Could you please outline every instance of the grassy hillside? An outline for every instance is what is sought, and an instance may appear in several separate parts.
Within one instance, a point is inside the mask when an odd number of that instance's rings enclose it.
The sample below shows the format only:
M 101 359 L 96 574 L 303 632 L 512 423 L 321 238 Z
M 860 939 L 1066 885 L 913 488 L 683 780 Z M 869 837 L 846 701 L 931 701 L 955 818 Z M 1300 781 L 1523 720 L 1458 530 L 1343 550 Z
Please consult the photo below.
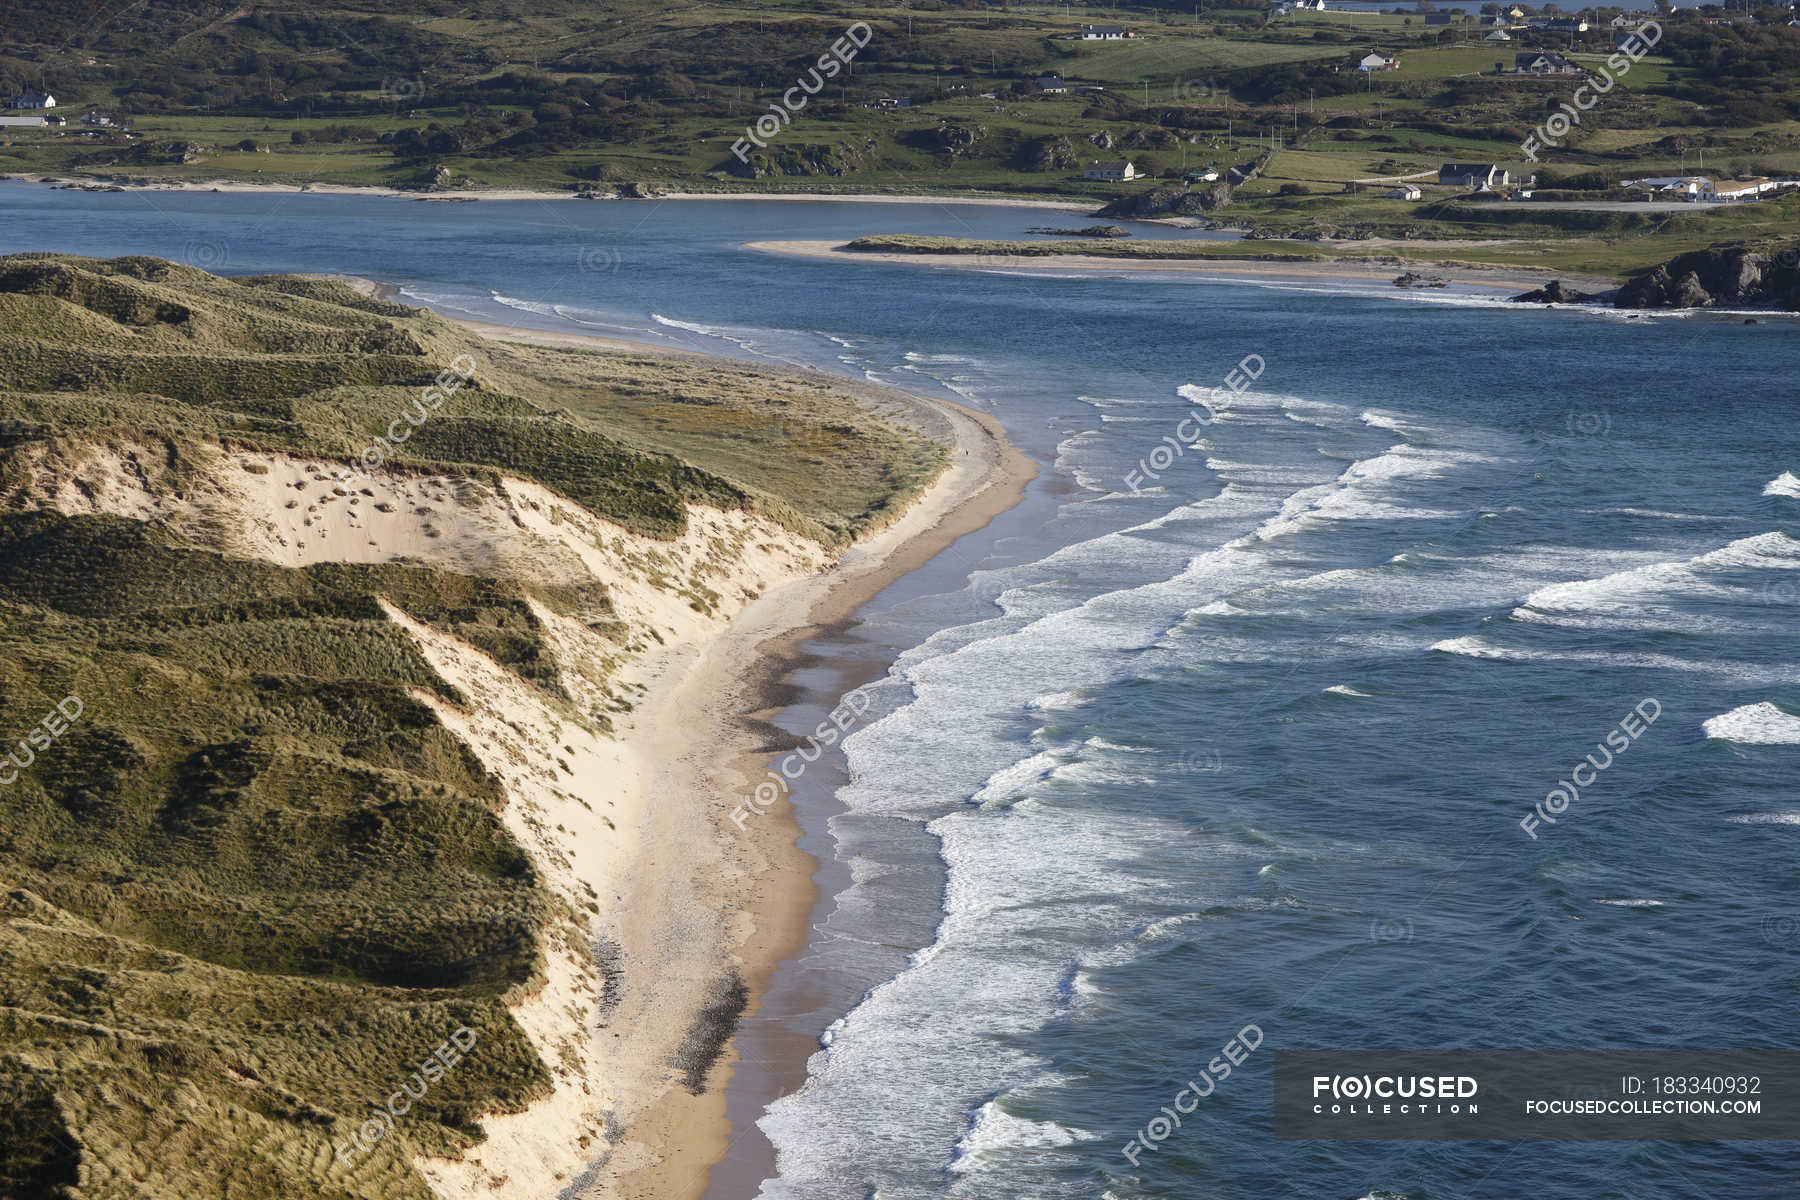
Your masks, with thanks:
M 685 186 L 964 187 L 1103 195 L 1044 145 L 1066 139 L 1080 156 L 1095 152 L 1084 139 L 1103 131 L 1156 174 L 1243 161 L 1246 148 L 1323 126 L 1366 142 L 1437 152 L 1436 138 L 1482 158 L 1524 164 L 1519 143 L 1571 88 L 1562 81 L 1494 77 L 1494 64 L 1528 48 L 1571 52 L 1596 70 L 1612 48 L 1607 25 L 1573 36 L 1518 28 L 1508 43 L 1485 43 L 1486 20 L 1430 28 L 1419 14 L 1272 13 L 1264 3 L 1202 9 L 1172 2 L 1086 10 L 941 4 L 713 3 L 670 9 L 627 0 L 582 5 L 570 0 L 345 0 L 321 6 L 270 0 L 190 4 L 156 0 L 95 14 L 70 0 L 0 0 L 0 90 L 49 87 L 73 116 L 91 105 L 128 116 L 140 138 L 78 136 L 82 131 L 4 131 L 0 168 L 71 170 L 98 175 L 356 182 L 418 186 L 510 183 L 573 190 L 635 182 Z M 1655 54 L 1638 64 L 1546 163 L 1675 165 L 1704 148 L 1714 164 L 1799 168 L 1800 37 L 1774 19 L 1764 26 L 1708 26 L 1693 12 L 1668 15 Z M 869 42 L 748 165 L 733 158 L 730 146 L 857 20 L 868 24 Z M 1079 21 L 1098 18 L 1127 25 L 1131 40 L 1086 43 L 1072 36 Z M 1349 65 L 1374 45 L 1401 55 L 1400 70 L 1369 75 Z M 1030 81 L 1049 71 L 1096 90 L 1039 96 Z M 881 96 L 911 101 L 908 109 L 871 108 Z
M 842 541 L 887 515 L 936 471 L 943 454 L 911 431 L 870 419 L 822 384 L 681 364 L 662 380 L 649 360 L 480 344 L 432 314 L 364 298 L 337 281 L 285 278 L 225 280 L 154 259 L 89 260 L 49 255 L 0 259 L 0 529 L 0 726 L 13 759 L 0 777 L 0 1151 L 0 1196 L 426 1197 L 412 1154 L 453 1153 L 479 1136 L 478 1115 L 518 1109 L 546 1091 L 550 1076 L 506 1009 L 538 976 L 558 906 L 503 823 L 501 786 L 410 689 L 465 704 L 380 609 L 378 598 L 485 651 L 578 720 L 531 602 L 606 632 L 617 624 L 601 587 L 551 587 L 400 561 L 289 568 L 221 552 L 156 519 L 59 515 L 32 505 L 33 472 L 96 446 L 155 448 L 131 461 L 169 497 L 197 486 L 225 443 L 347 461 L 457 355 L 474 361 L 471 381 L 415 433 L 396 469 L 533 478 L 638 533 L 667 538 L 685 526 L 685 502 L 762 511 L 825 540 Z M 458 1028 L 476 1044 L 375 1150 L 340 1161 L 333 1149 Z M 798 447 L 832 458 L 824 490 L 800 492 L 806 472 L 767 465 Z M 47 742 L 42 721 L 72 695 Z
M 182 4 L 159 0 L 94 12 L 72 0 L 0 0 L 0 91 L 51 88 L 74 123 L 62 129 L 0 129 L 0 172 L 46 173 L 112 183 L 165 180 L 378 185 L 425 191 L 510 186 L 589 195 L 646 195 L 662 189 L 1029 194 L 1127 201 L 1195 173 L 1265 163 L 1266 170 L 1234 191 L 1198 188 L 1177 214 L 1305 236 L 1500 237 L 1522 242 L 1521 253 L 1572 241 L 1570 261 L 1602 262 L 1586 227 L 1546 212 L 1534 233 L 1471 206 L 1447 207 L 1458 191 L 1434 185 L 1441 162 L 1491 162 L 1568 198 L 1605 205 L 1619 180 L 1703 171 L 1718 178 L 1800 175 L 1800 32 L 1772 7 L 1739 24 L 1712 23 L 1694 8 L 1663 14 L 1653 51 L 1619 75 L 1576 126 L 1529 156 L 1523 146 L 1571 96 L 1579 79 L 1513 75 L 1514 54 L 1540 50 L 1569 55 L 1587 71 L 1617 73 L 1609 9 L 1583 34 L 1513 27 L 1506 42 L 1487 42 L 1491 16 L 1431 27 L 1422 13 L 1279 12 L 1265 1 L 1216 8 L 1162 0 L 1087 9 L 954 3 L 844 5 L 808 0 L 659 7 L 632 0 L 580 5 L 572 0 L 339 0 L 321 7 L 284 0 Z M 741 141 L 858 21 L 867 25 L 868 43 L 758 147 Z M 1693 243 L 1648 220 L 1630 231 L 1645 248 L 1632 265 L 1663 260 Z M 1085 180 L 1087 161 L 1128 156 L 1145 178 L 1120 185 Z M 1083 19 L 1124 23 L 1131 39 L 1085 42 L 1074 35 Z M 1353 63 L 1373 48 L 1400 57 L 1396 71 L 1360 72 Z M 89 106 L 118 115 L 133 133 L 79 123 Z M 1421 204 L 1385 197 L 1397 176 L 1421 182 Z M 1068 81 L 1066 94 L 1040 93 L 1032 81 L 1051 72 Z

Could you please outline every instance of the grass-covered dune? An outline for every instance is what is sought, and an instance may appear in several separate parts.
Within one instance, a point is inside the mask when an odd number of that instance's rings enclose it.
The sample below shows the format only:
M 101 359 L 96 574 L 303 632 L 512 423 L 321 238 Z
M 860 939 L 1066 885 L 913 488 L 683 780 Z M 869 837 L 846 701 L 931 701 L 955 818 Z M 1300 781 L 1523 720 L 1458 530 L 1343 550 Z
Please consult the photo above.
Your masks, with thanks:
M 1252 262 L 1397 267 L 1403 265 L 1501 271 L 1520 267 L 1538 272 L 1561 271 L 1587 278 L 1595 288 L 1650 273 L 1678 259 L 1667 251 L 1678 246 L 1688 255 L 1761 255 L 1784 263 L 1794 260 L 1793 237 L 1775 235 L 1771 228 L 1747 219 L 1724 231 L 1751 234 L 1723 239 L 1697 233 L 1693 217 L 1666 218 L 1659 239 L 1634 241 L 1630 236 L 1595 235 L 1562 242 L 1490 239 L 1459 239 L 1381 242 L 1369 245 L 1355 239 L 1330 243 L 1262 238 L 1233 241 L 1080 239 L 1029 242 L 912 235 L 884 235 L 859 237 L 839 247 L 843 252 L 865 254 L 962 256 L 973 259 L 1083 257 L 1152 262 Z M 1790 204 L 1787 200 L 1735 207 L 1767 213 Z M 1604 214 L 1575 213 L 1570 216 L 1600 222 Z M 1521 210 L 1494 210 L 1501 216 Z
M 1327 261 L 1340 256 L 1335 250 L 1297 244 L 1273 245 L 1265 241 L 1125 240 L 1105 238 L 1076 238 L 1053 241 L 1008 241 L 920 235 L 875 235 L 855 238 L 842 248 L 852 253 L 943 254 L 1017 257 L 1052 257 L 1087 256 L 1139 260 L 1208 260 Z
M 100 262 L 67 256 L 21 255 L 0 259 L 0 392 L 8 393 L 4 418 L 32 437 L 107 429 L 155 434 L 177 445 L 194 436 L 352 461 L 463 354 L 480 368 L 391 458 L 398 464 L 510 471 L 539 481 L 636 532 L 667 536 L 682 531 L 684 502 L 758 510 L 828 544 L 840 544 L 891 515 L 942 462 L 939 450 L 882 424 L 856 420 L 857 408 L 828 386 L 712 364 L 611 357 L 599 372 L 594 354 L 485 343 L 432 313 L 361 296 L 340 280 L 287 277 L 222 278 L 162 260 L 132 257 Z M 702 427 L 701 442 L 662 433 L 688 423 Z
M 485 343 L 427 312 L 365 298 L 340 281 L 291 278 L 223 279 L 158 260 L 17 256 L 0 260 L 0 751 L 0 935 L 0 1197 L 409 1197 L 430 1195 L 410 1158 L 471 1145 L 480 1114 L 519 1109 L 547 1091 L 551 1075 L 508 1011 L 541 978 L 547 937 L 569 912 L 504 823 L 505 789 L 422 699 L 472 703 L 441 679 L 380 601 L 474 646 L 590 728 L 604 723 L 571 703 L 537 606 L 624 642 L 604 589 L 461 571 L 413 560 L 284 565 L 240 555 L 154 513 L 61 512 L 35 488 L 45 465 L 111 446 L 171 501 L 199 488 L 226 446 L 348 464 L 459 355 L 474 363 L 470 377 L 383 469 L 480 480 L 502 474 L 539 483 L 639 536 L 670 539 L 687 527 L 687 504 L 756 511 L 827 544 L 839 544 L 895 513 L 938 469 L 943 452 L 913 431 L 870 418 L 824 384 L 728 367 Z M 339 1159 L 334 1150 L 458 1028 L 468 1027 L 476 1045 L 374 1149 Z M 77 471 L 72 489 L 102 486 Z

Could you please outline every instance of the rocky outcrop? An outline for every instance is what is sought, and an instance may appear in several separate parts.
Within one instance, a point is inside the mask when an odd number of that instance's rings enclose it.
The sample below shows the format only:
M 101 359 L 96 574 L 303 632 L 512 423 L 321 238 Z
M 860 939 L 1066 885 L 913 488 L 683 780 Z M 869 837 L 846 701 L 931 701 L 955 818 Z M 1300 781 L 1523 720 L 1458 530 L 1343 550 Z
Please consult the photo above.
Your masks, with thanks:
M 1442 288 L 1447 286 L 1448 282 L 1444 277 L 1435 275 L 1428 275 L 1412 271 L 1406 271 L 1394 280 L 1394 286 L 1404 288 Z
M 860 148 L 848 144 L 776 143 L 747 155 L 747 161 L 740 161 L 735 154 L 727 156 L 725 169 L 734 175 L 744 178 L 757 179 L 775 176 L 842 176 L 870 165 L 869 152 L 875 144 L 871 141 Z
M 1042 234 L 1049 237 L 1130 237 L 1130 230 L 1122 225 L 1090 225 L 1086 228 L 1059 228 L 1052 225 L 1034 225 L 1026 231 L 1030 234 Z
M 1552 280 L 1543 287 L 1511 298 L 1516 302 L 1522 302 L 1552 304 L 1576 304 L 1592 302 L 1596 298 L 1594 294 L 1582 292 L 1565 286 L 1559 280 Z
M 1099 217 L 1134 219 L 1196 215 L 1213 211 L 1225 205 L 1232 195 L 1232 188 L 1223 182 L 1194 188 L 1176 184 L 1158 186 L 1147 192 L 1121 198 L 1108 204 L 1093 215 Z
M 1614 306 L 1622 308 L 1769 308 L 1800 311 L 1800 253 L 1793 249 L 1773 255 L 1740 247 L 1699 251 L 1684 254 L 1626 283 L 1611 296 Z
M 1098 224 L 1081 228 L 1034 227 L 1027 231 L 1033 234 L 1089 238 L 1121 239 L 1131 237 L 1131 232 L 1118 225 Z
M 1034 172 L 1051 172 L 1071 169 L 1081 165 L 1083 159 L 1069 140 L 1063 137 L 1045 137 L 1031 143 L 1024 147 L 1016 158 L 1017 164 L 1022 170 Z
M 947 154 L 953 157 L 971 152 L 976 145 L 987 138 L 989 131 L 986 125 L 946 122 L 933 129 L 920 131 L 902 140 L 929 152 Z
M 1672 308 L 1774 309 L 1800 312 L 1800 246 L 1769 252 L 1741 246 L 1689 252 L 1636 277 L 1614 291 L 1596 294 L 1582 293 L 1553 280 L 1543 288 L 1512 297 L 1515 302 L 1556 303 L 1595 303 L 1630 309 Z

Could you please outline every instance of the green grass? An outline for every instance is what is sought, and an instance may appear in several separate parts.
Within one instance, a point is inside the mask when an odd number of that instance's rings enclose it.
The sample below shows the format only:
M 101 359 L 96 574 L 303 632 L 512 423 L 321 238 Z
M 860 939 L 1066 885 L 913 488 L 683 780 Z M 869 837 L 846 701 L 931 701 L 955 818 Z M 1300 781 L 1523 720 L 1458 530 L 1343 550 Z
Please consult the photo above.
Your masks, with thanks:
M 576 722 L 604 730 L 608 714 L 577 708 L 536 616 L 535 603 L 621 643 L 633 636 L 598 583 L 546 585 L 401 561 L 290 568 L 236 556 L 157 521 L 48 512 L 38 479 L 71 476 L 94 448 L 128 449 L 152 494 L 175 497 L 206 484 L 223 444 L 346 462 L 458 354 L 474 361 L 472 380 L 414 433 L 399 469 L 451 474 L 477 492 L 497 471 L 532 479 L 643 536 L 680 534 L 690 502 L 756 511 L 836 545 L 886 522 L 944 466 L 943 449 L 819 381 L 681 361 L 483 342 L 427 312 L 362 297 L 338 280 L 289 277 L 223 279 L 158 259 L 0 258 L 0 723 L 10 752 L 66 696 L 80 698 L 80 717 L 0 791 L 0 1097 L 0 1196 L 429 1197 L 412 1156 L 456 1154 L 480 1139 L 479 1116 L 520 1109 L 548 1091 L 551 1075 L 508 1011 L 540 979 L 547 943 L 571 917 L 503 823 L 501 785 L 419 696 L 467 706 L 380 608 L 382 600 L 486 653 Z M 333 1152 L 450 1032 L 465 1025 L 478 1042 L 374 1151 L 340 1165 Z
M 1174 34 L 1124 41 L 1076 43 L 1078 50 L 1062 71 L 1066 78 L 1116 84 L 1189 78 L 1195 74 L 1341 56 L 1343 48 L 1299 43 Z
M 1411 48 L 1400 52 L 1401 64 L 1399 70 L 1387 74 L 1394 79 L 1403 81 L 1428 79 L 1437 80 L 1458 76 L 1467 76 L 1491 73 L 1496 62 L 1504 62 L 1510 70 L 1514 60 L 1514 49 L 1519 43 L 1481 43 L 1471 46 L 1461 44 L 1440 48 Z
M 1318 261 L 1341 257 L 1343 253 L 1332 248 L 1282 242 L 1171 241 L 1103 239 L 1073 239 L 1038 242 L 1027 242 L 906 235 L 882 235 L 856 238 L 843 248 L 856 253 L 935 254 L 1046 257 L 1078 255 L 1137 260 L 1179 260 L 1236 259 Z
M 1390 214 L 1409 213 L 1418 238 L 1447 241 L 1448 245 L 1362 247 L 1354 240 L 1331 243 L 1270 238 L 1238 242 L 1083 239 L 1031 242 L 892 235 L 857 238 L 843 247 L 851 252 L 1042 257 L 1076 255 L 1138 260 L 1376 261 L 1424 266 L 1435 264 L 1525 267 L 1620 280 L 1688 251 L 1738 245 L 1791 250 L 1795 225 L 1800 225 L 1800 195 L 1780 200 L 1692 213 L 1603 212 L 1599 213 L 1539 212 L 1526 208 L 1498 209 L 1485 205 L 1384 203 Z M 1371 210 L 1369 204 L 1345 206 L 1357 216 Z

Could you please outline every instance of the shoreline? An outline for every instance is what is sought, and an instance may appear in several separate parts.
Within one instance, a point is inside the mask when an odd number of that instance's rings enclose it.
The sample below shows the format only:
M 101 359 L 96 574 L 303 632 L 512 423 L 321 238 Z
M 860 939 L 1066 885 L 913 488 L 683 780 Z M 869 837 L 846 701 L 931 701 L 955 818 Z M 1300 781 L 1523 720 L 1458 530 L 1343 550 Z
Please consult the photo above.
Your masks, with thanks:
M 1558 279 L 1577 289 L 1598 291 L 1617 286 L 1615 281 L 1545 268 L 1511 267 L 1482 267 L 1424 259 L 1382 263 L 1330 260 L 1295 260 L 1211 258 L 1136 259 L 1081 255 L 1011 255 L 855 252 L 844 249 L 845 243 L 819 240 L 778 240 L 742 243 L 745 248 L 758 252 L 824 260 L 983 270 L 1062 271 L 1098 272 L 1109 271 L 1166 272 L 1204 276 L 1391 284 L 1396 275 L 1413 270 L 1428 270 L 1441 275 L 1453 286 L 1484 288 L 1509 293 L 1541 287 L 1548 279 Z M 1396 292 L 1439 290 L 1395 287 Z
M 1102 199 L 1060 199 L 1053 196 L 1030 198 L 982 195 L 966 196 L 937 194 L 881 193 L 799 193 L 672 192 L 656 198 L 678 200 L 819 201 L 828 202 L 867 203 L 957 204 L 995 207 L 1036 208 L 1086 213 L 1107 203 Z
M 681 797 L 684 803 L 654 805 L 623 878 L 604 881 L 621 900 L 609 923 L 625 951 L 624 1000 L 612 1029 L 685 1031 L 704 1021 L 720 980 L 734 973 L 747 991 L 738 1019 L 757 1011 L 779 965 L 805 948 L 818 891 L 812 877 L 818 862 L 797 847 L 802 831 L 786 796 L 737 826 L 730 818 L 783 740 L 770 721 L 793 700 L 786 676 L 806 659 L 812 639 L 846 626 L 877 593 L 1015 505 L 1038 467 L 1011 445 L 994 419 L 952 402 L 844 381 L 846 391 L 904 400 L 952 445 L 951 461 L 936 481 L 887 528 L 846 549 L 830 567 L 771 589 L 702 641 L 663 651 L 646 665 L 644 702 L 619 734 L 620 749 L 639 764 L 653 795 Z M 733 1143 L 725 1086 L 739 1066 L 736 1024 L 696 1094 L 672 1080 L 659 1057 L 638 1078 L 589 1081 L 614 1096 L 617 1121 L 595 1156 L 565 1194 L 699 1199 Z M 447 319 L 489 339 L 637 354 L 721 356 L 594 336 Z M 580 1130 L 528 1129 L 524 1136 L 577 1136 Z M 361 281 L 373 294 L 393 297 L 397 290 Z
M 430 202 L 535 201 L 603 201 L 722 200 L 907 204 L 950 204 L 1088 212 L 1106 203 L 1104 199 L 978 195 L 888 193 L 676 191 L 629 196 L 524 188 L 465 188 L 428 192 L 371 184 L 257 182 L 231 179 L 199 180 L 169 178 L 130 183 L 36 172 L 0 172 L 0 180 L 22 181 L 61 190 L 243 194 L 297 194 L 362 196 Z

